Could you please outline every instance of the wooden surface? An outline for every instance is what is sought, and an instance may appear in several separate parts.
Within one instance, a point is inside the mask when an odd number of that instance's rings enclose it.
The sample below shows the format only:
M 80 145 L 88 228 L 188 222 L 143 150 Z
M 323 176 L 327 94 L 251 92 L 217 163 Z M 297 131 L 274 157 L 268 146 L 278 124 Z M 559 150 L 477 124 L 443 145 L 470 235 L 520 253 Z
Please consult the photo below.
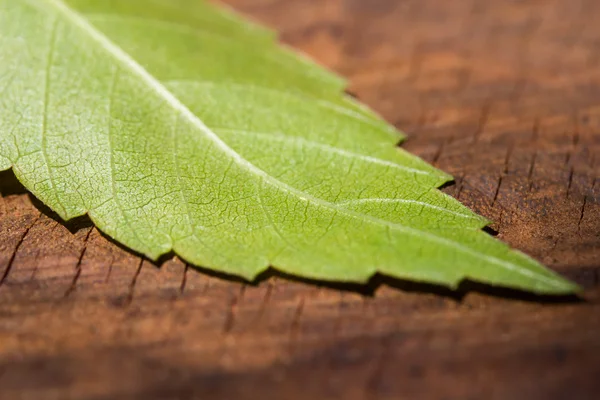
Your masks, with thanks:
M 237 9 L 281 31 L 283 39 L 351 79 L 351 91 L 411 136 L 404 146 L 457 177 L 456 184 L 444 189 L 493 221 L 499 237 L 586 287 L 585 300 L 540 298 L 467 284 L 457 294 L 433 287 L 377 278 L 367 287 L 321 287 L 270 273 L 254 286 L 189 268 L 177 259 L 164 260 L 160 268 L 104 239 L 85 218 L 65 224 L 29 197 L 8 172 L 0 176 L 0 399 L 345 399 L 600 399 L 600 136 L 600 2 L 596 0 L 228 0 Z

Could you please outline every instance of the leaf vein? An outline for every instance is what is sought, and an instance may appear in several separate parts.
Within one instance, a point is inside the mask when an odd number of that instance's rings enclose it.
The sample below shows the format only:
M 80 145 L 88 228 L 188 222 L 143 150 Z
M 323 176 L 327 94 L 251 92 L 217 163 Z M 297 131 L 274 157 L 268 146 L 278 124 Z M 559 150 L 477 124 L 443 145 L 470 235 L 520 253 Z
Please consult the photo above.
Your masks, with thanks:
M 41 154 L 48 171 L 49 177 L 49 181 L 52 187 L 58 205 L 62 210 L 61 214 L 66 215 L 67 213 L 66 209 L 62 203 L 58 194 L 56 182 L 52 168 L 50 164 L 47 152 L 48 108 L 50 97 L 50 93 L 51 69 L 54 58 L 54 52 L 56 44 L 59 20 L 56 18 L 53 23 L 49 37 L 49 45 L 46 62 L 46 66 L 44 76 L 44 88 L 43 109 L 41 133 Z
M 335 203 L 342 206 L 345 205 L 352 205 L 366 203 L 398 203 L 419 205 L 428 208 L 434 209 L 437 211 L 443 212 L 451 214 L 469 219 L 480 219 L 474 214 L 470 215 L 445 208 L 421 201 L 406 199 L 384 198 L 362 198 L 364 199 L 349 200 Z
M 374 157 L 364 155 L 343 149 L 337 148 L 333 146 L 305 139 L 295 136 L 291 136 L 283 134 L 277 133 L 272 134 L 260 132 L 238 130 L 223 128 L 212 128 L 215 130 L 237 134 L 266 138 L 272 140 L 286 143 L 315 148 L 331 153 L 337 154 L 352 159 L 359 159 L 366 162 L 382 165 L 392 168 L 417 174 L 430 176 L 434 174 L 429 172 L 406 166 Z
M 390 226 L 409 235 L 420 237 L 426 240 L 450 247 L 460 252 L 470 254 L 475 257 L 522 275 L 543 280 L 551 286 L 562 287 L 561 283 L 541 275 L 537 275 L 530 271 L 518 268 L 513 264 L 491 256 L 485 255 L 466 246 L 449 239 L 434 234 L 376 218 L 348 210 L 314 197 L 290 186 L 274 178 L 251 163 L 230 147 L 214 132 L 209 128 L 162 84 L 143 67 L 92 25 L 68 7 L 60 0 L 46 0 L 52 4 L 77 26 L 92 37 L 119 61 L 140 77 L 150 87 L 177 111 L 187 118 L 225 154 L 229 156 L 239 165 L 279 190 L 292 194 L 303 201 L 309 201 L 315 204 L 333 211 L 338 210 L 340 214 L 344 214 L 350 218 L 376 225 Z

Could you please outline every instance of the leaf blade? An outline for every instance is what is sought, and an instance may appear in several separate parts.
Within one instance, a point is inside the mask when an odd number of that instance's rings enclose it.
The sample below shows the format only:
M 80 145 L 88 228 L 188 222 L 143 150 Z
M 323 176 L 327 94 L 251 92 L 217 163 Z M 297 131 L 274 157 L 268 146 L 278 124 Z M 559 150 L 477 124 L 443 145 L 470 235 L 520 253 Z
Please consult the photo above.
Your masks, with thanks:
M 0 6 L 8 29 L 1 40 L 19 42 L 19 38 L 33 36 L 28 43 L 47 49 L 46 58 L 19 53 L 16 60 L 32 66 L 32 83 L 21 78 L 18 84 L 27 86 L 31 93 L 8 81 L 9 96 L 3 97 L 2 106 L 9 123 L 2 119 L 2 139 L 0 154 L 9 161 L 19 179 L 39 198 L 66 219 L 88 213 L 99 228 L 122 243 L 153 258 L 173 250 L 190 262 L 252 279 L 271 264 L 289 273 L 319 279 L 364 282 L 378 271 L 400 278 L 434 282 L 454 287 L 465 278 L 546 293 L 569 293 L 576 287 L 531 260 L 477 231 L 485 222 L 449 198 L 440 206 L 443 196 L 431 190 L 450 178 L 408 154 L 393 148 L 398 136 L 383 122 L 343 106 L 343 97 L 333 86 L 322 92 L 310 90 L 284 95 L 270 88 L 228 86 L 227 97 L 218 99 L 224 88 L 211 92 L 204 81 L 200 90 L 192 84 L 176 84 L 170 75 L 180 70 L 172 69 L 160 80 L 141 64 L 83 16 L 59 0 L 25 0 L 16 3 L 0 0 Z M 321 180 L 316 169 L 298 169 L 287 182 L 274 176 L 277 167 L 263 168 L 242 153 L 258 150 L 254 140 L 241 141 L 241 151 L 226 141 L 223 116 L 251 118 L 254 110 L 268 110 L 254 125 L 269 132 L 295 133 L 312 140 L 332 154 L 351 154 L 353 164 L 374 157 L 389 168 L 399 167 L 423 178 L 415 179 L 413 196 L 407 188 L 375 198 L 386 190 L 386 185 L 354 178 L 350 182 L 369 190 L 369 198 L 347 193 L 338 203 L 333 188 L 318 192 L 291 183 L 303 176 L 312 176 L 312 182 Z M 419 203 L 424 206 L 416 220 L 395 219 L 397 214 L 364 201 L 374 198 Z M 435 207 L 464 216 L 474 224 L 446 224 L 455 230 L 435 226 Z M 30 124 L 23 126 L 11 97 L 29 97 L 38 109 L 26 114 Z M 307 80 L 292 74 L 282 81 L 301 88 Z M 346 142 L 334 134 L 326 144 L 327 133 L 337 129 L 350 136 Z M 209 102 L 195 103 L 195 99 L 214 99 L 215 116 L 211 117 Z M 24 156 L 20 145 L 10 146 L 25 139 L 31 150 Z M 238 121 L 231 127 L 250 131 L 251 124 Z M 297 165 L 303 162 L 303 153 L 290 157 Z M 342 181 L 346 176 L 340 170 L 329 172 Z M 33 29 L 41 17 L 45 31 Z M 8 52 L 18 52 L 18 46 L 9 43 Z M 4 125 L 21 127 L 17 131 L 8 132 Z M 85 69 L 93 66 L 93 76 L 85 76 Z M 40 164 L 48 171 L 40 180 Z M 50 31 L 50 44 L 41 43 Z M 274 155 L 283 148 L 270 150 Z M 284 118 L 269 117 L 280 113 Z

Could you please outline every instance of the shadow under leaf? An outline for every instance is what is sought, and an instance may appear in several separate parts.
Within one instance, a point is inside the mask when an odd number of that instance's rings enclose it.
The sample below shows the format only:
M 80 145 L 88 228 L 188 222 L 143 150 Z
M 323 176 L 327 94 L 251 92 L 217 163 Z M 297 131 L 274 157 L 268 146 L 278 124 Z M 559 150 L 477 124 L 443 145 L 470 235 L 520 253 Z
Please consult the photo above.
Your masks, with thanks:
M 249 282 L 240 277 L 199 266 L 193 266 L 197 271 L 216 278 L 238 284 L 258 285 L 275 277 L 290 281 L 336 290 L 356 293 L 369 297 L 374 296 L 377 290 L 384 285 L 405 292 L 428 293 L 454 300 L 460 302 L 469 292 L 475 292 L 491 296 L 530 302 L 555 304 L 575 303 L 585 301 L 576 295 L 558 296 L 544 296 L 518 290 L 496 287 L 467 280 L 463 281 L 455 290 L 444 286 L 393 278 L 379 274 L 374 275 L 366 284 L 346 282 L 323 281 L 300 277 L 280 271 L 272 266 L 258 276 L 254 281 Z M 26 188 L 18 181 L 13 172 L 9 170 L 0 172 L 0 195 L 6 196 L 28 194 L 32 203 L 41 213 L 63 225 L 73 234 L 80 230 L 92 227 L 93 223 L 87 215 L 65 221 L 44 204 L 28 192 Z M 130 253 L 146 259 L 157 268 L 161 268 L 163 264 L 175 257 L 175 252 L 168 252 L 155 261 L 147 259 L 144 255 L 134 251 L 101 232 L 102 236 L 114 245 Z M 484 231 L 494 235 L 498 233 L 489 228 Z

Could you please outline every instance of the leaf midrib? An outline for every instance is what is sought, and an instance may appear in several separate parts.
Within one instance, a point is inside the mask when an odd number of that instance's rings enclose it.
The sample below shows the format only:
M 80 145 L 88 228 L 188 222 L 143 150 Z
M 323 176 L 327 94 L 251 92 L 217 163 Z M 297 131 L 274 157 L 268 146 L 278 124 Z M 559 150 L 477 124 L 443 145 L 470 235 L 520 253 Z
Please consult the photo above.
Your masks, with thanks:
M 162 84 L 123 50 L 76 12 L 69 7 L 61 0 L 43 0 L 53 7 L 68 20 L 86 33 L 119 61 L 146 82 L 158 94 L 177 111 L 201 131 L 238 164 L 270 184 L 279 190 L 290 193 L 304 201 L 324 207 L 358 220 L 379 226 L 383 225 L 417 237 L 451 247 L 460 252 L 470 254 L 476 257 L 527 277 L 539 280 L 557 288 L 565 286 L 549 278 L 495 257 L 489 256 L 449 239 L 430 233 L 349 210 L 310 195 L 288 185 L 278 180 L 252 164 L 229 146 L 209 128 Z

